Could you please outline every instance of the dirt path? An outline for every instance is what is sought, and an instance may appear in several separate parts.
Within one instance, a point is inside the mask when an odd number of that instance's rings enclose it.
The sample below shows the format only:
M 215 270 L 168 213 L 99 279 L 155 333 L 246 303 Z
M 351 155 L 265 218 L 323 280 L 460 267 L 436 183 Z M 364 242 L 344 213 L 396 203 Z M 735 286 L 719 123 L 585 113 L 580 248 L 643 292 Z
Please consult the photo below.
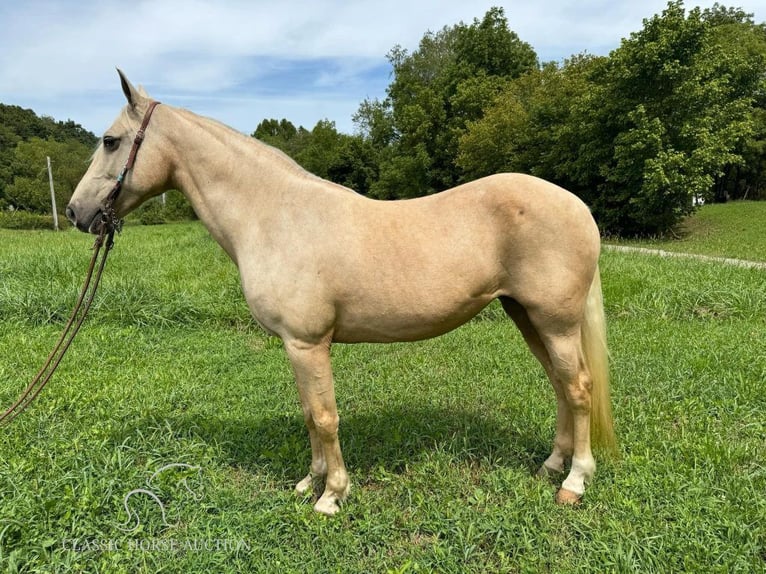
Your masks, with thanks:
M 731 258 L 719 257 L 688 253 L 673 252 L 663 250 L 638 247 L 611 245 L 603 245 L 604 249 L 612 251 L 649 254 L 664 257 L 670 257 L 694 259 L 704 261 L 718 263 L 746 268 L 766 269 L 766 262 L 760 262 Z

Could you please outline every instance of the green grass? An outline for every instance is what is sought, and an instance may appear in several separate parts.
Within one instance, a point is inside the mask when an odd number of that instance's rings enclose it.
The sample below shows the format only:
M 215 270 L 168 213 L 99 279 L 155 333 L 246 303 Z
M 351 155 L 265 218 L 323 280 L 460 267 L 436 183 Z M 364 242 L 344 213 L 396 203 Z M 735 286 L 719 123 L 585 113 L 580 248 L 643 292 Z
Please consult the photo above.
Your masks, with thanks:
M 686 219 L 679 230 L 678 239 L 648 240 L 629 242 L 633 245 L 665 250 L 734 258 L 756 261 L 766 261 L 766 201 L 739 201 L 723 204 L 711 204 L 702 206 L 694 215 Z
M 513 327 L 494 306 L 463 328 L 437 339 L 412 344 L 335 346 L 333 352 L 344 452 L 354 485 L 348 502 L 332 520 L 313 512 L 310 500 L 294 495 L 291 487 L 307 470 L 311 456 L 290 371 L 280 344 L 251 325 L 234 267 L 198 224 L 127 228 L 111 256 L 97 305 L 60 369 L 34 405 L 0 435 L 0 566 L 7 572 L 719 572 L 754 572 L 766 570 L 766 350 L 766 275 L 763 271 L 635 254 L 605 252 L 602 265 L 612 359 L 614 412 L 623 457 L 616 462 L 600 460 L 597 475 L 579 509 L 554 505 L 555 485 L 532 477 L 549 452 L 556 410 L 550 387 Z M 0 232 L 0 401 L 10 403 L 43 361 L 72 304 L 88 260 L 90 239 L 76 232 Z M 159 506 L 143 494 L 130 498 L 142 524 L 134 533 L 120 529 L 130 520 L 122 504 L 127 492 L 151 487 L 165 504 L 168 526 L 163 525 Z M 171 462 L 195 465 L 199 470 L 170 469 L 147 485 L 153 473 Z

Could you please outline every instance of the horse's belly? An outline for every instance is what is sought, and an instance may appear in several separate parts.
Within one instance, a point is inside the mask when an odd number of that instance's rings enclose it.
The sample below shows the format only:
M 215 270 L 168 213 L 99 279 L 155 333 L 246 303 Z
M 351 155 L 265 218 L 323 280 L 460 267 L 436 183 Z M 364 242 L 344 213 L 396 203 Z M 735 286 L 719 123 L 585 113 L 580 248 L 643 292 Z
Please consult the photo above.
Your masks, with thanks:
M 333 334 L 333 340 L 339 342 L 388 342 L 411 341 L 431 338 L 446 333 L 465 323 L 481 311 L 494 297 L 490 296 L 475 297 L 458 302 L 437 301 L 419 302 L 421 305 L 411 305 L 403 299 L 398 306 L 378 305 L 351 306 L 339 309 Z

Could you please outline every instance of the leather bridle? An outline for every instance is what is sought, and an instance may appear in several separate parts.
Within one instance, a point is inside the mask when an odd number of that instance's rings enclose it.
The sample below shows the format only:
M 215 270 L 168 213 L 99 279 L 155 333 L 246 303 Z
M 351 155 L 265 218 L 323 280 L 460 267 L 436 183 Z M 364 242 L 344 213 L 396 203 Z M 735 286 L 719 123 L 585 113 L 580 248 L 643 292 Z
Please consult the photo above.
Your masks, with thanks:
M 114 234 L 120 230 L 122 222 L 116 217 L 113 205 L 121 191 L 124 180 L 128 172 L 133 169 L 138 151 L 145 137 L 145 132 L 154 110 L 161 102 L 151 101 L 135 138 L 126 163 L 118 176 L 114 185 L 107 196 L 102 210 L 99 228 L 93 247 L 93 253 L 82 289 L 67 324 L 46 361 L 32 381 L 13 404 L 0 415 L 0 425 L 7 425 L 29 406 L 49 381 L 59 365 L 85 319 L 94 299 L 105 265 L 107 257 L 114 244 Z
M 121 222 L 116 217 L 113 207 L 114 203 L 122 189 L 123 182 L 128 172 L 133 169 L 138 151 L 145 137 L 145 132 L 155 108 L 161 103 L 158 101 L 152 101 L 146 111 L 139 129 L 136 134 L 127 161 L 119 174 L 113 187 L 107 196 L 102 214 L 103 224 L 112 230 L 121 228 Z

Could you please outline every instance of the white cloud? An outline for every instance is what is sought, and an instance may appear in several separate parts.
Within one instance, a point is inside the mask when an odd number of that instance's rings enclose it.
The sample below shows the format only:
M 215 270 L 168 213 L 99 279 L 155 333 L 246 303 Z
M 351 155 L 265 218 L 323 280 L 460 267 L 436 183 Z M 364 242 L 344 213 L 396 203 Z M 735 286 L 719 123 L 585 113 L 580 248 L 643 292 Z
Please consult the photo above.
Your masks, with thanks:
M 583 0 L 577 3 L 563 0 L 511 1 L 420 0 L 356 1 L 331 0 L 227 1 L 201 0 L 138 0 L 131 2 L 84 0 L 29 1 L 0 3 L 0 102 L 19 104 L 61 119 L 71 118 L 97 132 L 106 127 L 100 110 L 112 104 L 112 117 L 122 101 L 113 66 L 120 65 L 130 77 L 170 103 L 180 103 L 193 94 L 206 99 L 206 113 L 245 131 L 255 129 L 251 117 L 285 117 L 308 126 L 325 116 L 337 121 L 341 129 L 350 129 L 350 117 L 364 97 L 383 96 L 387 82 L 385 54 L 397 43 L 413 51 L 425 32 L 480 18 L 493 5 L 503 6 L 511 29 L 532 46 L 543 60 L 560 59 L 584 51 L 601 54 L 618 46 L 620 39 L 642 28 L 642 19 L 664 10 L 665 0 Z M 762 0 L 748 0 L 736 3 L 764 18 Z

